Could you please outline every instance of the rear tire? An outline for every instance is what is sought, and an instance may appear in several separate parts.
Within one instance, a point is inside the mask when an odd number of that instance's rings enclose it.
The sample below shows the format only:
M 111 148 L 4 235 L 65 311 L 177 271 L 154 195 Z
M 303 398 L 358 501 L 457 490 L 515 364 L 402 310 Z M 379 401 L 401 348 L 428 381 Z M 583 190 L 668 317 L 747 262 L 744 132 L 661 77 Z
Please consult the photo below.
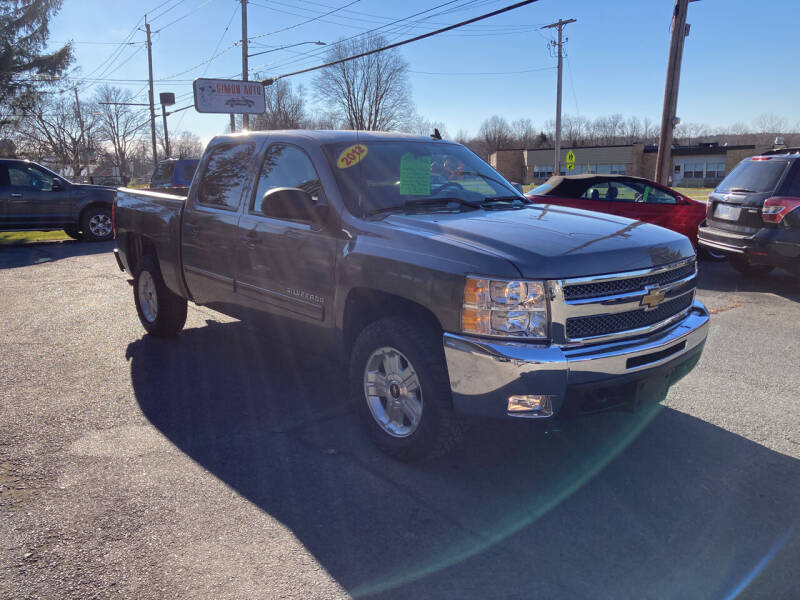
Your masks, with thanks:
M 366 433 L 373 443 L 385 453 L 401 461 L 412 461 L 440 456 L 452 450 L 462 438 L 467 426 L 453 412 L 450 384 L 446 366 L 441 336 L 409 319 L 397 317 L 381 319 L 367 326 L 356 339 L 351 355 L 350 368 L 351 395 L 357 403 L 357 410 Z
M 82 239 L 86 241 L 106 241 L 111 239 L 113 234 L 111 218 L 111 209 L 103 205 L 86 208 L 81 217 L 81 223 Z
M 153 256 L 143 256 L 134 278 L 133 290 L 135 304 L 140 321 L 147 332 L 158 337 L 174 337 L 180 332 L 185 324 L 187 313 L 187 300 L 171 292 L 165 285 L 156 261 Z
M 755 264 L 746 257 L 739 255 L 731 257 L 729 262 L 739 273 L 747 277 L 754 277 L 766 275 L 772 271 L 775 267 L 771 265 L 759 264 Z

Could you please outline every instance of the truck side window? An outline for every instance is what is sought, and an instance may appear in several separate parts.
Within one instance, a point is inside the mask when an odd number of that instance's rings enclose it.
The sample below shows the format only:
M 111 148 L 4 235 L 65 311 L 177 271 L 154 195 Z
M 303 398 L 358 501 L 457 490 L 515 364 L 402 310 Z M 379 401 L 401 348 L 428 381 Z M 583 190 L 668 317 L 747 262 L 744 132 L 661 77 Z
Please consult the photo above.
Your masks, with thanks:
M 323 195 L 322 186 L 318 175 L 308 155 L 301 149 L 293 145 L 279 143 L 269 147 L 266 154 L 258 181 L 256 192 L 251 202 L 250 209 L 251 213 L 278 218 L 287 218 L 286 215 L 278 214 L 270 210 L 269 206 L 263 204 L 263 197 L 269 190 L 280 187 L 299 188 L 308 192 L 316 202 L 323 201 Z
M 212 151 L 201 180 L 198 192 L 197 201 L 203 205 L 230 210 L 236 210 L 239 205 L 243 190 L 248 179 L 248 165 L 256 146 L 252 143 L 240 143 L 233 145 L 220 147 Z

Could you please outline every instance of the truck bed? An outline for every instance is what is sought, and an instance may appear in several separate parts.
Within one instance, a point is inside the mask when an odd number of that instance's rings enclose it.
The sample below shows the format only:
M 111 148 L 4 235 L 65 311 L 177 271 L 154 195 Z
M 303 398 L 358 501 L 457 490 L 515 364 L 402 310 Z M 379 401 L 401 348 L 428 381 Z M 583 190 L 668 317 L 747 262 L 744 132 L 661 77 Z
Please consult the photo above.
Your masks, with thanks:
M 131 244 L 136 243 L 152 244 L 156 252 L 164 281 L 168 288 L 183 297 L 187 297 L 180 261 L 181 219 L 186 200 L 175 195 L 152 191 L 126 188 L 120 188 L 117 192 L 115 207 L 115 222 L 118 247 L 123 250 L 121 259 L 127 271 L 133 273 L 136 267 L 129 262 Z

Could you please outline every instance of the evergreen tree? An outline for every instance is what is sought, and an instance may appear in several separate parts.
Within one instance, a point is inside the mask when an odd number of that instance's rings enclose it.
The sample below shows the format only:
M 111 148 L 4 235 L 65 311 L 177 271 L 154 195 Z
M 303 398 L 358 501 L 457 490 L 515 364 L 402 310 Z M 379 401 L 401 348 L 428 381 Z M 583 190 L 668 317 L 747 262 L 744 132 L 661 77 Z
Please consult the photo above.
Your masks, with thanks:
M 64 73 L 73 58 L 70 43 L 53 52 L 46 52 L 50 20 L 60 9 L 63 0 L 0 0 L 0 110 L 5 114 L 29 105 L 36 92 Z

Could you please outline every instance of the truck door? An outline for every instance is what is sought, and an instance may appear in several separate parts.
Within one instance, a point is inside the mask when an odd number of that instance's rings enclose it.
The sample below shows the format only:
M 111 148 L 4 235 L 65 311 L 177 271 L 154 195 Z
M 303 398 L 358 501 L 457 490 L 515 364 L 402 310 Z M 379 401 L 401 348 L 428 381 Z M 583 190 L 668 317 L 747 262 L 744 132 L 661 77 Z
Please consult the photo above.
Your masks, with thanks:
M 194 301 L 199 304 L 229 303 L 234 301 L 235 256 L 237 248 L 239 208 L 251 177 L 251 160 L 255 153 L 255 141 L 242 141 L 218 146 L 210 150 L 195 192 L 188 197 L 182 225 L 182 254 L 186 283 Z
M 237 253 L 237 292 L 242 298 L 241 302 L 251 308 L 288 318 L 296 323 L 332 325 L 332 310 L 335 280 L 335 259 L 338 240 L 333 227 L 322 226 L 282 205 L 271 204 L 264 194 L 276 188 L 299 188 L 306 191 L 320 207 L 327 204 L 319 176 L 309 156 L 299 147 L 285 143 L 273 143 L 267 149 L 257 181 L 257 187 L 240 221 L 239 249 Z

